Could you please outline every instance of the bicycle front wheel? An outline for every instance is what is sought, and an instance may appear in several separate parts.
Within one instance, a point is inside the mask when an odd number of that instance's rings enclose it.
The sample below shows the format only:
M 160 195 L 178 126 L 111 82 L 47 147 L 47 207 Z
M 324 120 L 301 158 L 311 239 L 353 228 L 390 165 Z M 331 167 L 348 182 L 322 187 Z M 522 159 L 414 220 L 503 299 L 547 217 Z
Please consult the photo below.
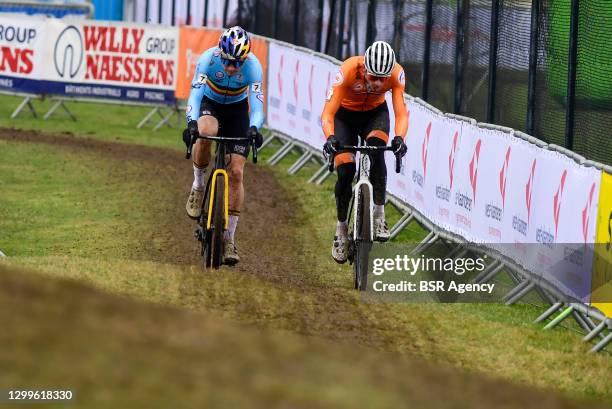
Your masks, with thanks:
M 218 268 L 223 262 L 223 235 L 225 228 L 225 177 L 221 174 L 217 174 L 215 182 L 211 219 L 211 225 L 207 232 L 207 238 L 205 246 L 204 258 L 207 268 Z
M 364 291 L 367 289 L 367 279 L 369 267 L 369 254 L 372 247 L 371 234 L 372 225 L 371 227 L 370 200 L 371 202 L 370 192 L 366 185 L 361 185 L 358 194 L 358 202 L 356 210 L 356 235 L 354 245 L 354 280 L 355 290 Z

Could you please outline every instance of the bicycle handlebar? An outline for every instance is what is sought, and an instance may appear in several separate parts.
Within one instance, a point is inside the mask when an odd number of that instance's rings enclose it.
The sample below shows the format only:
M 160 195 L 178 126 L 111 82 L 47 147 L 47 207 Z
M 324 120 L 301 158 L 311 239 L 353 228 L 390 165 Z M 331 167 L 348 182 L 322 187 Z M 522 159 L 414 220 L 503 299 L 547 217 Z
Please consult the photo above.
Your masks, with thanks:
M 341 145 L 338 147 L 338 151 L 346 151 L 355 152 L 370 153 L 378 151 L 393 151 L 393 148 L 389 146 L 353 146 Z M 328 168 L 329 172 L 333 172 L 334 168 L 334 164 L 335 154 L 328 155 Z M 395 168 L 395 172 L 400 174 L 401 166 L 401 157 L 394 153 L 396 159 Z
M 219 142 L 241 142 L 248 141 L 253 148 L 253 163 L 256 164 L 257 162 L 257 147 L 255 142 L 255 138 L 251 138 L 245 137 L 234 138 L 215 136 L 207 136 L 193 135 L 191 139 L 191 143 L 187 148 L 185 159 L 189 159 L 191 156 L 193 146 L 197 140 L 197 139 L 201 139 Z

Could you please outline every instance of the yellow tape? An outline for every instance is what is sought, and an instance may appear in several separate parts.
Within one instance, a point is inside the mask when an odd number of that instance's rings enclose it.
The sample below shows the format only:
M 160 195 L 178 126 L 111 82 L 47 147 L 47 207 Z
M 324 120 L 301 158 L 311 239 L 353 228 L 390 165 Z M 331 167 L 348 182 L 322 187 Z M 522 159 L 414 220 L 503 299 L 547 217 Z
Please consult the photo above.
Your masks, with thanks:
M 216 181 L 216 177 L 220 172 L 223 176 L 225 181 L 224 188 L 224 196 L 225 200 L 224 213 L 225 214 L 224 229 L 227 230 L 228 228 L 228 176 L 227 172 L 223 169 L 216 169 L 212 176 L 212 182 L 210 194 L 209 204 L 209 208 L 207 220 L 207 229 L 211 228 L 212 211 L 214 200 Z
M 599 309 L 608 317 L 612 317 L 612 284 L 612 239 L 611 235 L 612 227 L 612 175 L 602 172 L 596 229 L 596 244 L 593 265 L 591 305 Z

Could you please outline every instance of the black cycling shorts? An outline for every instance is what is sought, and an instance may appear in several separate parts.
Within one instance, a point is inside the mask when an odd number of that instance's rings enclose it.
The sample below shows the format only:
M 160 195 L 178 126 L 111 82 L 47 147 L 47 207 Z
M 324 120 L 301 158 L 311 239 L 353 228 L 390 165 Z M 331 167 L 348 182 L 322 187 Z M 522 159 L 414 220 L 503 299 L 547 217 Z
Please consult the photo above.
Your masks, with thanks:
M 385 134 L 384 139 L 387 143 L 389 132 L 389 113 L 387 103 L 385 102 L 375 108 L 367 111 L 355 111 L 340 107 L 335 116 L 334 125 L 335 131 L 335 135 L 341 145 L 358 145 L 358 135 L 365 139 L 372 131 L 381 131 Z
M 213 116 L 218 120 L 219 126 L 218 136 L 230 138 L 245 138 L 250 125 L 249 112 L 249 106 L 247 98 L 235 103 L 227 104 L 221 104 L 205 96 L 201 101 L 200 116 L 209 115 Z M 226 152 L 241 155 L 247 158 L 250 151 L 250 146 L 249 142 L 245 140 L 226 144 Z

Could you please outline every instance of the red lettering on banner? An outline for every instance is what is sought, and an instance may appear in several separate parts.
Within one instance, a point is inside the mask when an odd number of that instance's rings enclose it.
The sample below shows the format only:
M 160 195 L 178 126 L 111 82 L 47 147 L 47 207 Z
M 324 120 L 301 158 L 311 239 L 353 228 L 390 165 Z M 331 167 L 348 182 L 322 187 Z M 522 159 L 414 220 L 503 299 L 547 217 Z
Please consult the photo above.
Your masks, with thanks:
M 0 48 L 0 72 L 23 73 L 28 74 L 32 72 L 33 68 L 33 64 L 31 58 L 33 55 L 33 50 L 14 48 L 4 46 Z
M 140 44 L 142 39 L 144 35 L 144 29 L 135 29 L 135 28 L 131 30 L 134 43 L 133 52 L 135 53 L 139 52 L 140 48 Z
M 85 40 L 85 50 L 101 50 L 105 35 L 107 28 L 105 27 L 88 26 L 84 26 Z
M 121 28 L 119 31 L 116 27 L 94 26 L 84 26 L 85 38 L 85 49 L 88 51 L 106 51 L 127 54 L 137 54 L 140 50 L 140 44 L 144 34 L 144 29 L 137 29 Z
M 86 57 L 86 70 L 85 79 L 103 80 L 161 85 L 172 85 L 174 77 L 173 66 L 173 62 L 164 60 L 156 59 L 135 58 L 127 56 L 117 55 L 94 55 L 88 54 Z
M 144 83 L 147 84 L 152 84 L 156 81 L 153 75 L 155 61 L 153 60 L 147 60 L 145 66 L 145 74 Z

